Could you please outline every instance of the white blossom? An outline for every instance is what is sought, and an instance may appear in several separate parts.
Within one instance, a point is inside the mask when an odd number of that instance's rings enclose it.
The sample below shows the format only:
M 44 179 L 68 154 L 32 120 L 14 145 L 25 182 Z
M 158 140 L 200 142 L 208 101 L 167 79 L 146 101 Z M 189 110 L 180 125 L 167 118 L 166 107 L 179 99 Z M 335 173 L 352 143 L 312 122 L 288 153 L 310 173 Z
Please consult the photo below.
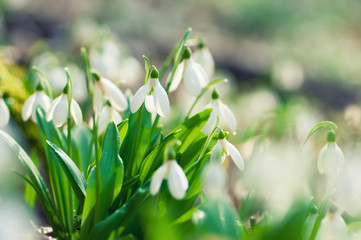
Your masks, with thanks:
M 244 161 L 241 155 L 235 146 L 225 139 L 220 137 L 213 149 L 211 153 L 211 161 L 216 161 L 220 159 L 221 159 L 221 163 L 223 163 L 226 157 L 230 156 L 235 164 L 241 171 L 244 170 Z
M 3 127 L 7 125 L 9 121 L 10 117 L 10 113 L 8 108 L 5 103 L 6 102 L 2 99 L 4 98 L 0 98 L 0 127 Z
M 153 73 L 152 71 L 151 77 L 147 83 L 138 89 L 133 98 L 130 104 L 131 112 L 134 113 L 139 109 L 143 102 L 145 102 L 145 106 L 148 112 L 153 113 L 159 114 L 160 116 L 165 117 L 169 114 L 170 106 L 168 96 L 166 92 L 160 83 L 158 77 L 158 73 Z
M 176 160 L 169 160 L 157 169 L 151 181 L 150 187 L 150 191 L 151 195 L 155 195 L 159 192 L 163 179 L 167 179 L 168 187 L 171 194 L 175 199 L 180 200 L 184 198 L 187 190 L 189 186 L 188 181 L 182 168 L 178 164 Z
M 178 65 L 173 78 L 169 91 L 171 92 L 175 91 L 178 87 L 183 77 L 183 81 L 185 90 L 188 94 L 194 96 L 198 96 L 201 92 L 202 88 L 204 88 L 209 83 L 209 78 L 206 72 L 203 67 L 192 58 L 191 55 L 190 49 L 186 48 L 184 55 L 184 60 Z M 167 84 L 170 80 L 170 74 L 167 80 Z
M 23 106 L 21 115 L 23 120 L 23 121 L 27 121 L 31 116 L 31 118 L 33 122 L 37 122 L 36 117 L 36 110 L 38 106 L 40 106 L 46 111 L 47 111 L 50 105 L 50 99 L 43 90 L 38 90 L 28 98 L 25 102 Z
M 128 106 L 127 100 L 124 94 L 123 93 L 114 83 L 107 79 L 103 77 L 102 76 L 99 80 L 95 81 L 94 96 L 94 108 L 95 112 L 99 114 L 102 110 L 103 104 L 103 99 L 108 100 L 115 109 L 120 112 L 124 111 Z
M 46 115 L 46 120 L 49 121 L 53 120 L 54 125 L 57 127 L 61 127 L 63 124 L 67 122 L 68 112 L 68 98 L 67 94 L 63 93 L 60 96 L 55 99 L 54 99 L 49 108 Z M 82 113 L 80 108 L 77 102 L 73 99 L 71 101 L 71 116 L 73 117 L 75 124 L 79 125 L 82 121 Z
M 105 105 L 102 110 L 99 116 L 98 125 L 98 136 L 100 136 L 106 129 L 110 121 L 114 121 L 114 122 L 117 126 L 122 120 L 122 118 L 119 112 L 110 105 Z M 93 122 L 91 118 L 90 124 L 91 128 L 94 127 L 92 126 Z
M 318 171 L 322 174 L 326 174 L 327 176 L 334 177 L 339 176 L 344 167 L 344 155 L 342 151 L 339 147 L 335 142 L 328 142 L 320 151 L 318 159 Z
M 207 47 L 203 46 L 195 51 L 192 55 L 194 60 L 202 66 L 206 72 L 209 77 L 213 76 L 215 67 L 215 62 L 212 55 Z
M 347 226 L 343 218 L 337 213 L 328 213 L 322 220 L 317 235 L 316 240 L 347 240 L 348 238 L 348 233 Z

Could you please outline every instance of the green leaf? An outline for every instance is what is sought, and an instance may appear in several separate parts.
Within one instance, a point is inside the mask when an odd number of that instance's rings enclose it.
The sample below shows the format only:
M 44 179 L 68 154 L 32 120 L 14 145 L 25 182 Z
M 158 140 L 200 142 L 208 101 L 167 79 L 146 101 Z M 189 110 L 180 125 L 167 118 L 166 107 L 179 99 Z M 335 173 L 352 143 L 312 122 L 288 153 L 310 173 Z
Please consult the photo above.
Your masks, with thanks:
M 58 216 L 53 202 L 50 195 L 49 191 L 42 178 L 38 170 L 31 159 L 16 141 L 9 135 L 5 131 L 0 130 L 0 135 L 7 143 L 17 155 L 25 169 L 27 174 L 29 177 L 29 181 L 38 195 L 40 201 L 48 220 L 49 220 L 50 224 L 54 227 L 54 231 L 56 235 L 61 235 L 61 233 L 64 229 Z
M 118 124 L 117 128 L 119 133 L 120 141 L 120 146 L 122 145 L 127 133 L 129 124 L 129 119 L 125 119 L 120 123 Z
M 55 155 L 57 160 L 61 165 L 78 199 L 81 203 L 83 203 L 86 195 L 86 190 L 87 184 L 85 179 L 79 169 L 65 152 L 53 143 L 49 141 L 47 141 L 47 142 L 51 148 L 51 150 L 54 154 Z
M 337 129 L 337 125 L 334 123 L 330 121 L 323 121 L 319 123 L 314 126 L 309 133 L 303 145 L 305 145 L 310 137 L 316 132 L 322 128 L 324 127 L 328 127 L 330 130 L 333 129 Z

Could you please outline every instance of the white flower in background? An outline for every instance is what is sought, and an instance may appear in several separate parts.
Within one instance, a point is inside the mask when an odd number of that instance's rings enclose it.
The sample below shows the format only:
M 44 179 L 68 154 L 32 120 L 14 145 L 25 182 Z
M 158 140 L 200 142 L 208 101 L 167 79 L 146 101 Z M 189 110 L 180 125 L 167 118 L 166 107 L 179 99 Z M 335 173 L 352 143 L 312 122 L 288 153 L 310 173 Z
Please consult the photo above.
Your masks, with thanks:
M 152 178 L 150 186 L 150 191 L 151 195 L 155 195 L 159 192 L 163 179 L 167 179 L 168 187 L 171 194 L 175 199 L 180 200 L 184 198 L 187 190 L 189 186 L 187 178 L 183 170 L 178 164 L 176 160 L 169 160 L 158 168 Z
M 224 169 L 219 163 L 215 161 L 211 161 L 206 167 L 203 179 L 204 183 L 204 189 L 206 194 L 213 199 L 217 199 L 223 197 L 226 187 L 226 174 Z
M 184 60 L 178 65 L 173 78 L 169 91 L 171 92 L 175 91 L 178 87 L 183 77 L 183 81 L 185 90 L 188 94 L 194 96 L 198 96 L 203 88 L 208 84 L 209 78 L 206 72 L 203 67 L 194 60 L 191 56 L 191 51 L 189 47 L 186 47 L 183 56 Z M 170 79 L 170 74 L 167 80 L 167 84 Z
M 103 104 L 103 99 L 108 100 L 111 104 L 117 111 L 121 112 L 127 109 L 128 105 L 127 100 L 124 94 L 123 93 L 114 83 L 107 79 L 98 75 L 93 73 L 96 79 L 95 83 L 94 94 L 94 109 L 95 113 L 99 114 L 102 110 Z
M 316 238 L 316 240 L 343 240 L 348 239 L 348 232 L 347 225 L 342 217 L 338 212 L 337 214 L 337 208 L 331 206 L 328 213 L 326 215 L 322 220 Z
M 328 134 L 327 140 L 328 142 L 320 151 L 318 159 L 318 171 L 322 174 L 326 174 L 326 175 L 331 177 L 335 177 L 339 176 L 341 172 L 344 168 L 345 163 L 344 162 L 344 155 L 342 151 L 335 142 L 335 133 L 331 130 Z
M 148 112 L 158 114 L 163 117 L 167 116 L 170 110 L 169 100 L 166 92 L 161 85 L 158 78 L 158 71 L 153 67 L 149 81 L 136 92 L 130 104 L 131 112 L 134 113 L 139 109 L 143 102 L 145 102 L 145 106 Z
M 36 123 L 37 122 L 36 117 L 36 110 L 38 106 L 40 106 L 46 111 L 48 110 L 51 101 L 49 97 L 47 96 L 41 83 L 40 82 L 37 86 L 35 93 L 30 96 L 25 102 L 23 106 L 21 115 L 23 120 L 23 121 L 27 121 L 31 116 L 32 121 Z
M 232 159 L 235 164 L 241 171 L 244 170 L 244 161 L 241 155 L 235 146 L 231 144 L 228 140 L 225 139 L 225 135 L 223 131 L 221 130 L 219 134 L 219 139 L 213 149 L 211 153 L 211 161 L 219 161 L 220 158 L 222 164 L 227 156 L 231 156 Z
M 203 67 L 209 77 L 213 76 L 215 67 L 215 62 L 212 55 L 209 50 L 205 45 L 203 41 L 201 41 L 198 46 L 199 47 L 192 55 L 193 59 Z
M 46 120 L 49 121 L 53 120 L 53 122 L 56 127 L 60 127 L 65 123 L 67 122 L 68 108 L 68 96 L 67 94 L 68 90 L 68 86 L 66 86 L 63 91 L 63 92 L 60 96 L 55 99 L 54 99 L 49 108 L 46 115 Z M 71 115 L 74 120 L 75 124 L 79 125 L 82 121 L 82 113 L 80 108 L 77 102 L 73 99 L 71 101 Z
M 5 102 L 1 96 L 0 99 L 0 127 L 3 127 L 7 125 L 10 119 L 10 113 L 8 108 Z
M 109 102 L 107 102 L 105 106 L 103 108 L 99 116 L 98 125 L 98 136 L 100 136 L 106 129 L 110 121 L 114 121 L 114 122 L 117 126 L 122 120 L 122 118 L 119 112 L 114 108 L 113 108 Z M 92 128 L 93 121 L 90 122 Z
M 209 107 L 212 107 L 213 109 L 209 118 L 207 122 L 204 126 L 202 130 L 205 134 L 210 134 L 213 130 L 215 126 L 218 116 L 220 124 L 223 128 L 226 124 L 230 130 L 231 130 L 233 134 L 235 134 L 236 128 L 236 120 L 235 116 L 228 106 L 225 105 L 219 98 L 218 93 L 214 90 L 212 94 L 212 99 L 211 103 Z

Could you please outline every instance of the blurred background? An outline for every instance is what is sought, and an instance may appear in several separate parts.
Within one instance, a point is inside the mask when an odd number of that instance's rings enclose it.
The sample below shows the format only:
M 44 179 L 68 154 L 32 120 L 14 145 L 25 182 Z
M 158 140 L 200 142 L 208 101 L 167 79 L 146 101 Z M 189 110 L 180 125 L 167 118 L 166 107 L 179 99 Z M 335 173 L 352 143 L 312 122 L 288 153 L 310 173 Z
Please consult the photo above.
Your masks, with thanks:
M 65 84 L 66 78 L 63 69 L 68 66 L 73 76 L 75 97 L 81 104 L 87 97 L 83 66 L 79 52 L 81 46 L 87 47 L 92 65 L 106 77 L 119 84 L 122 90 L 130 89 L 133 93 L 142 83 L 144 76 L 143 53 L 159 68 L 173 47 L 181 38 L 188 27 L 193 29 L 192 36 L 201 36 L 215 59 L 216 71 L 211 80 L 227 77 L 230 83 L 219 85 L 219 91 L 223 102 L 230 106 L 238 119 L 237 135 L 229 137 L 237 144 L 246 161 L 253 152 L 255 140 L 293 141 L 302 144 L 311 128 L 320 120 L 331 120 L 339 125 L 338 142 L 342 145 L 353 139 L 355 144 L 347 146 L 351 149 L 359 143 L 361 112 L 360 104 L 361 80 L 361 2 L 356 0 L 308 0 L 300 1 L 278 0 L 269 1 L 263 0 L 198 0 L 168 0 L 129 1 L 61 0 L 56 1 L 36 0 L 0 0 L 0 74 L 9 77 L 1 87 L 9 98 L 12 114 L 12 120 L 6 131 L 20 127 L 15 133 L 25 147 L 39 144 L 34 130 L 36 126 L 20 121 L 21 104 L 34 89 L 36 77 L 30 66 L 37 65 L 51 81 L 54 90 L 60 92 Z M 181 103 L 172 110 L 170 121 L 183 118 L 188 109 Z M 325 144 L 325 136 L 316 136 L 314 153 L 318 152 L 321 146 Z M 199 105 L 200 110 L 211 99 L 206 95 Z M 170 94 L 176 100 L 184 99 L 184 94 Z M 24 79 L 28 80 L 22 89 L 17 87 Z M 2 155 L 0 165 L 9 162 Z M 233 195 L 242 195 L 242 190 L 237 189 Z M 10 187 L 5 187 L 8 195 Z

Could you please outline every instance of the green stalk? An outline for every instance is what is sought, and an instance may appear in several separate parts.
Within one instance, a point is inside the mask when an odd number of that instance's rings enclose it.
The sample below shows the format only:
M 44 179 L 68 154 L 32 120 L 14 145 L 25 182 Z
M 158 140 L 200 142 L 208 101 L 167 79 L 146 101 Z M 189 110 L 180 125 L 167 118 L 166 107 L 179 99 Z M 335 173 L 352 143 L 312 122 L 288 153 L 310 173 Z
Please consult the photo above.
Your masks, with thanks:
M 93 118 L 93 134 L 95 153 L 95 161 L 96 169 L 95 167 L 96 175 L 96 193 L 95 212 L 95 222 L 97 222 L 100 220 L 99 218 L 99 214 L 100 194 L 100 160 L 98 156 L 98 152 L 99 152 L 97 139 L 98 125 L 98 119 L 97 119 L 95 114 L 94 113 L 92 114 Z
M 130 165 L 132 165 L 131 172 L 131 176 L 135 171 L 137 166 L 134 165 L 134 158 L 134 154 L 137 148 L 138 144 L 138 138 L 141 125 L 142 118 L 142 114 L 144 106 L 144 104 L 140 107 L 138 117 L 136 130 L 133 143 L 133 148 L 131 152 L 130 160 L 133 164 Z M 130 177 L 129 175 L 128 177 Z

